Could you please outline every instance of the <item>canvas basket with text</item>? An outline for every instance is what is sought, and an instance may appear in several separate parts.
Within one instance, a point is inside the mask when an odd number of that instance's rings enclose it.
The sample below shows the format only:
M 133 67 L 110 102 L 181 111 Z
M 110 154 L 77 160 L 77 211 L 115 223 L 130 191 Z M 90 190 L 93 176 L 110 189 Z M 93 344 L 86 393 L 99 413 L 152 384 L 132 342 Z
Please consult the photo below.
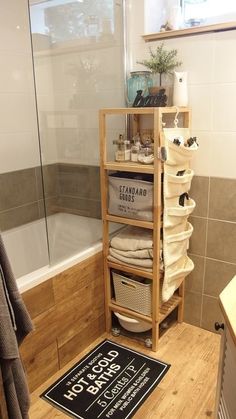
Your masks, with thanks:
M 112 272 L 113 283 L 114 285 L 115 297 L 116 303 L 124 307 L 145 315 L 150 316 L 152 311 L 151 309 L 152 305 L 151 304 L 152 298 L 151 281 L 144 279 L 131 279 L 121 275 L 115 272 Z
M 153 221 L 153 179 L 152 175 L 140 174 L 135 174 L 124 172 L 120 172 L 110 175 L 109 176 L 109 199 L 108 210 L 109 214 L 123 217 L 149 221 Z

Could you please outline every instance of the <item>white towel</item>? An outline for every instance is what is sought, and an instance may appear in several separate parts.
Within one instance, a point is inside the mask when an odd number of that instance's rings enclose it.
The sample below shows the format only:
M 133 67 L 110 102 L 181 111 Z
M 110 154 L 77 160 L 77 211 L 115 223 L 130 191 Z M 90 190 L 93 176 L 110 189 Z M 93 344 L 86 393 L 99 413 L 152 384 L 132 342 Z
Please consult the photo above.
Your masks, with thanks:
M 153 264 L 153 260 L 149 258 L 150 259 L 143 259 L 126 257 L 118 254 L 111 248 L 109 250 L 109 254 L 122 262 L 123 262 L 127 264 L 131 264 L 137 266 L 149 268 L 152 268 Z
M 150 268 L 134 265 L 130 263 L 128 263 L 122 262 L 122 264 L 138 269 L 140 269 L 144 271 L 152 272 L 152 268 Z M 112 262 L 119 264 L 121 264 L 121 260 L 118 259 L 110 255 L 108 255 L 107 259 Z
M 134 251 L 144 249 L 153 249 L 153 241 L 152 230 L 144 229 L 139 227 L 129 226 L 122 230 L 119 234 L 112 238 L 110 243 L 111 247 L 119 250 L 123 250 Z
M 122 256 L 127 258 L 144 259 L 153 259 L 153 250 L 151 249 L 142 249 L 134 251 L 130 250 L 131 251 L 125 250 L 121 250 L 113 248 L 109 248 L 112 249 L 113 253 L 117 255 L 116 257 Z

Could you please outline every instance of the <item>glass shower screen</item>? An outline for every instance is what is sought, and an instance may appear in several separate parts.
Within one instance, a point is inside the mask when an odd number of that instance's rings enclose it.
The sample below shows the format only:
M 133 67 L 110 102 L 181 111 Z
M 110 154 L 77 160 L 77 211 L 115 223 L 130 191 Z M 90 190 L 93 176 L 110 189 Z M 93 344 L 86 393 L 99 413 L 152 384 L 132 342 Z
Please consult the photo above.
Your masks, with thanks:
M 55 263 L 82 250 L 101 237 L 99 169 L 99 146 L 98 109 L 105 107 L 120 107 L 125 105 L 124 94 L 123 35 L 123 2 L 111 0 L 51 0 L 49 1 L 30 1 L 30 13 L 36 93 L 43 174 L 43 184 L 49 241 L 50 261 Z M 109 129 L 114 131 L 114 137 L 119 132 L 118 127 L 110 125 Z

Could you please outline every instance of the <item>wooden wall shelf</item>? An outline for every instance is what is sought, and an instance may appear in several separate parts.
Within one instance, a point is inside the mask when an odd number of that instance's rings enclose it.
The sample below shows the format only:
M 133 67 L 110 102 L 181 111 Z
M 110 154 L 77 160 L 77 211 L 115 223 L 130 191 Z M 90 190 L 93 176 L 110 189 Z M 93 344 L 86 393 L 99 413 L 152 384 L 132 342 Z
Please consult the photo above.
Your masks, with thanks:
M 176 30 L 166 31 L 148 34 L 146 34 L 142 36 L 145 42 L 149 42 L 158 40 L 182 37 L 195 35 L 208 33 L 215 32 L 232 30 L 236 29 L 236 21 L 230 22 L 217 24 L 207 25 L 198 26 L 189 28 L 187 28 Z

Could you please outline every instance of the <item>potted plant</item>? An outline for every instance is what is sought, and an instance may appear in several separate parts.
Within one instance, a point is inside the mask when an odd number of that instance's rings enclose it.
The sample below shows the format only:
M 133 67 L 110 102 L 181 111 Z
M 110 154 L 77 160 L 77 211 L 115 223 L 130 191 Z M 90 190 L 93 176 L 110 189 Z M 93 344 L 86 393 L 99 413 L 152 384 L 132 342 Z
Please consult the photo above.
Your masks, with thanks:
M 150 58 L 136 63 L 146 66 L 151 71 L 153 75 L 159 74 L 159 88 L 164 88 L 162 84 L 164 75 L 172 75 L 174 69 L 180 66 L 182 62 L 177 60 L 177 49 L 168 50 L 164 48 L 164 43 L 160 43 L 162 44 L 158 46 L 154 52 L 150 46 L 149 50 L 150 54 Z M 156 91 L 159 90 L 156 87 Z

